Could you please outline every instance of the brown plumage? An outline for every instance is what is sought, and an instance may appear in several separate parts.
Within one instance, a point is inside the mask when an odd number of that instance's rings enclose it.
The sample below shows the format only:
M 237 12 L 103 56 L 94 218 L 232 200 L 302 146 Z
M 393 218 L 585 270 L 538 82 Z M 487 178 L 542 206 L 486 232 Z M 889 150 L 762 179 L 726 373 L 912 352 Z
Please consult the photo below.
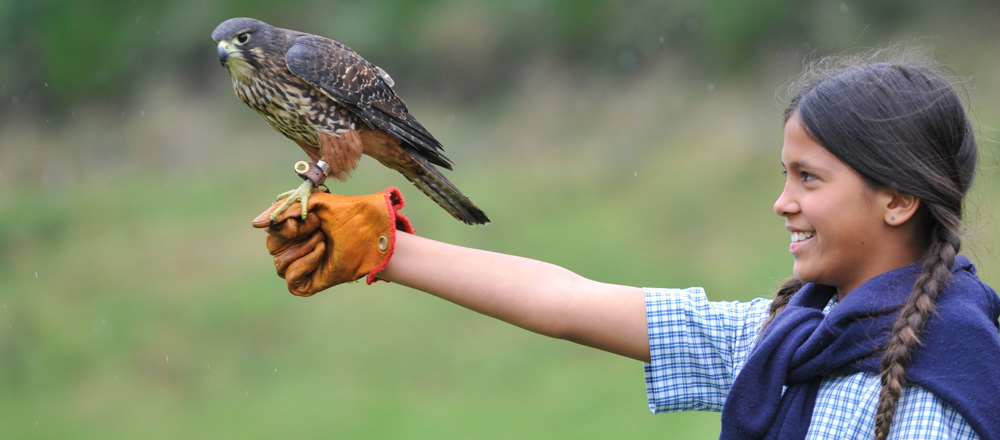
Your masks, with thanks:
M 235 91 L 240 100 L 255 110 L 275 129 L 298 144 L 314 162 L 322 160 L 330 166 L 327 176 L 346 180 L 363 153 L 371 156 L 387 167 L 397 170 L 455 218 L 469 224 L 486 224 L 489 218 L 442 175 L 435 165 L 451 170 L 451 162 L 443 153 L 442 146 L 409 112 L 406 106 L 392 89 L 393 81 L 385 71 L 364 59 L 345 45 L 323 37 L 275 27 L 251 18 L 233 18 L 222 23 L 213 31 L 212 37 L 218 45 L 220 61 L 229 71 Z

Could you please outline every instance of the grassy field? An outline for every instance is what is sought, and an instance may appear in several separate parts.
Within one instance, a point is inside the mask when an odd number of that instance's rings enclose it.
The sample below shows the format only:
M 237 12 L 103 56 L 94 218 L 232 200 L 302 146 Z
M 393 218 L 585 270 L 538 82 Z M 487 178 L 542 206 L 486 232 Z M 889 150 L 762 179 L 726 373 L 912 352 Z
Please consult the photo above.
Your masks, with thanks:
M 305 300 L 288 294 L 263 247 L 263 234 L 248 225 L 274 195 L 299 183 L 289 170 L 302 153 L 236 101 L 223 78 L 205 94 L 162 85 L 127 108 L 82 108 L 63 121 L 9 121 L 0 133 L 0 420 L 6 438 L 540 438 L 712 438 L 718 435 L 718 415 L 698 413 L 653 416 L 646 410 L 642 364 L 560 341 L 546 339 L 393 284 L 345 285 Z M 549 261 L 601 281 L 648 286 L 704 286 L 716 300 L 741 300 L 768 295 L 790 272 L 787 235 L 770 206 L 780 190 L 780 105 L 772 98 L 781 78 L 766 84 L 684 78 L 668 68 L 657 68 L 619 84 L 541 70 L 535 77 L 567 77 L 563 84 L 527 77 L 520 92 L 494 101 L 453 108 L 418 93 L 404 94 L 415 115 L 442 140 L 457 169 L 447 175 L 492 217 L 494 224 L 472 229 L 454 221 L 395 174 L 366 159 L 351 181 L 333 187 L 344 194 L 371 193 L 392 184 L 402 189 L 419 235 Z M 971 200 L 969 251 L 987 281 L 999 286 L 1000 196 L 995 143 L 984 143 L 983 171 Z M 993 91 L 986 83 L 976 115 L 985 127 L 1000 127 Z

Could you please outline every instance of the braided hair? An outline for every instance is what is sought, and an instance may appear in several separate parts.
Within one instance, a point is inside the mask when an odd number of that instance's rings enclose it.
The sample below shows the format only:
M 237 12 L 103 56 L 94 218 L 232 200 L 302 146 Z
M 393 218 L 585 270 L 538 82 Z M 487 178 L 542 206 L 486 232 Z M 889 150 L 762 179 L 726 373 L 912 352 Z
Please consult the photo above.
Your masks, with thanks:
M 961 246 L 960 229 L 964 198 L 972 183 L 978 155 L 973 129 L 956 90 L 945 76 L 924 65 L 911 62 L 867 62 L 858 64 L 855 58 L 851 67 L 841 67 L 810 82 L 793 97 L 785 111 L 786 122 L 796 111 L 808 134 L 840 160 L 858 172 L 871 188 L 886 188 L 914 196 L 921 202 L 914 220 L 918 222 L 924 251 L 920 262 L 922 270 L 892 327 L 881 361 L 881 387 L 875 421 L 876 439 L 886 439 L 906 380 L 906 369 L 920 341 L 922 327 L 934 312 L 936 300 L 943 290 Z M 781 286 L 772 303 L 766 325 L 786 306 L 793 295 L 804 283 L 791 278 Z M 811 69 L 830 71 L 831 60 L 820 60 Z

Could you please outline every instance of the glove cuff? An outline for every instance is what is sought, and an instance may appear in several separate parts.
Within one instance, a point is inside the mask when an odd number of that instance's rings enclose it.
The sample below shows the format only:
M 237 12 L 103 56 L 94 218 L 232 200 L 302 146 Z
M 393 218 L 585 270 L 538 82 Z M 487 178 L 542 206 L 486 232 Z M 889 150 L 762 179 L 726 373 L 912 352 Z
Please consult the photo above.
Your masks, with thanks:
M 366 282 L 369 286 L 376 281 L 388 281 L 377 278 L 377 274 L 385 268 L 393 255 L 397 230 L 411 234 L 415 232 L 410 222 L 399 210 L 405 206 L 405 201 L 400 191 L 394 187 L 389 187 L 384 191 L 385 197 L 386 209 L 389 220 L 389 224 L 394 226 L 387 231 L 385 235 L 380 235 L 377 246 L 385 252 L 385 256 L 379 264 L 370 271 L 366 278 Z

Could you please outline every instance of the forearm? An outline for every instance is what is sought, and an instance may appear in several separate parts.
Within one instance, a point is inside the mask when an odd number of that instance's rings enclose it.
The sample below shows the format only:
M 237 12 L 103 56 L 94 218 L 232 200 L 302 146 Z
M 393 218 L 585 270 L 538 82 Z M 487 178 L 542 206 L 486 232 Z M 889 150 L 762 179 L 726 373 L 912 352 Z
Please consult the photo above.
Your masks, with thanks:
M 451 245 L 404 233 L 398 233 L 393 258 L 379 277 L 429 293 L 475 311 L 544 335 L 565 339 L 642 361 L 649 362 L 649 348 L 643 291 L 639 288 L 600 283 L 587 279 L 561 267 L 525 258 Z

